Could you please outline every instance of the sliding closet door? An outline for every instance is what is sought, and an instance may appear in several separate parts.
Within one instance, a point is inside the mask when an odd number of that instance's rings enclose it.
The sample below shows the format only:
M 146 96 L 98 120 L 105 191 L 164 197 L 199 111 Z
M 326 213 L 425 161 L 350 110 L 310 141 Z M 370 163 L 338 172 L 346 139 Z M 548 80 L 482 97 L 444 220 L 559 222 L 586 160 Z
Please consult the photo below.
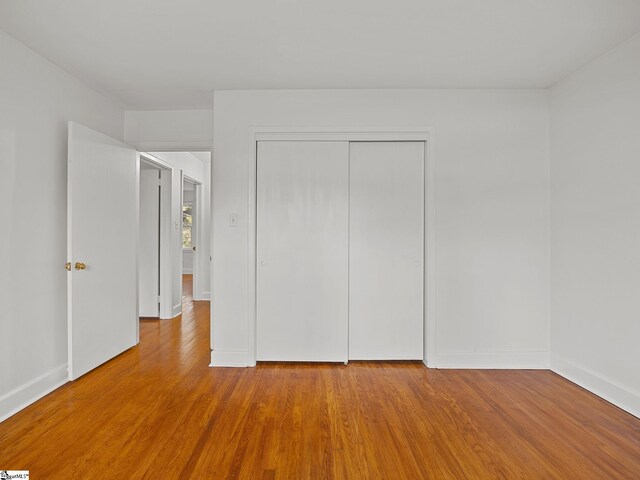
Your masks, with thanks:
M 424 235 L 424 142 L 355 142 L 350 144 L 350 254 L 349 359 L 423 359 L 423 267 Z
M 345 142 L 268 142 L 258 142 L 257 171 L 257 359 L 288 361 L 347 361 L 348 311 L 348 212 L 349 144 Z

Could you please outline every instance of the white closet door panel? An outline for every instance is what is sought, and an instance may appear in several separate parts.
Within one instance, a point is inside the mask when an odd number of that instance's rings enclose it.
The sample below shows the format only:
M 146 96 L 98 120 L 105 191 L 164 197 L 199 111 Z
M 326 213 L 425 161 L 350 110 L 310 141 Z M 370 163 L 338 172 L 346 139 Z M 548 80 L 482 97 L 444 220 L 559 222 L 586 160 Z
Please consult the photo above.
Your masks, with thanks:
M 347 361 L 348 310 L 348 203 L 349 147 L 347 142 L 258 142 L 257 184 L 257 359 L 289 361 Z
M 423 359 L 423 262 L 424 240 L 424 142 L 352 142 L 350 146 L 350 258 L 349 359 Z

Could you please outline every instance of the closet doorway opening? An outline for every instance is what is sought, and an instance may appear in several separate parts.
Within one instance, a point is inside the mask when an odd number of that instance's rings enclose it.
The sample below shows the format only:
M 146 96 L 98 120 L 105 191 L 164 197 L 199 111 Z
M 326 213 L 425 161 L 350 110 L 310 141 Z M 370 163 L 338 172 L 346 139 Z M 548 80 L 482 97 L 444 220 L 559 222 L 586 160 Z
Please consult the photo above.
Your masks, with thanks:
M 265 244 L 258 241 L 258 233 L 260 229 L 258 189 L 259 185 L 258 165 L 260 145 L 265 146 L 271 142 L 327 142 L 331 143 L 380 142 L 418 142 L 423 144 L 424 154 L 422 165 L 424 175 L 423 190 L 423 279 L 422 284 L 423 362 L 428 366 L 436 366 L 435 345 L 436 334 L 435 313 L 435 182 L 435 157 L 434 128 L 427 126 L 403 127 L 399 128 L 385 127 L 370 127 L 363 129 L 356 127 L 312 127 L 295 129 L 269 126 L 251 128 L 249 137 L 249 162 L 248 167 L 250 178 L 249 218 L 249 283 L 248 310 L 250 314 L 249 329 L 249 350 L 245 365 L 254 366 L 263 352 L 259 345 L 259 325 L 258 318 L 265 303 L 258 284 L 263 285 L 259 280 L 259 268 L 266 269 L 269 263 L 266 259 L 259 259 L 258 249 Z M 225 364 L 230 361 L 226 352 L 219 352 L 214 348 L 212 352 L 212 365 Z M 348 353 L 340 358 L 348 357 Z

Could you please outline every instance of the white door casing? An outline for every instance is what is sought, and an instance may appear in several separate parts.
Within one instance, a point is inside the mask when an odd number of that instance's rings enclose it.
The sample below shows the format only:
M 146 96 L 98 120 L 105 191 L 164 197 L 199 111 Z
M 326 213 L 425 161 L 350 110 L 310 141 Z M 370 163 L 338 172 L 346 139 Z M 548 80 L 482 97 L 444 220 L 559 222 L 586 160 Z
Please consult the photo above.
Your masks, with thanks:
M 161 319 L 169 319 L 173 318 L 173 311 L 172 290 L 174 282 L 173 277 L 180 274 L 175 272 L 175 268 L 172 264 L 173 260 L 174 244 L 174 212 L 173 214 L 174 203 L 173 198 L 175 194 L 173 187 L 174 181 L 174 172 L 170 169 L 162 169 L 160 176 L 161 191 L 160 208 L 160 316 Z

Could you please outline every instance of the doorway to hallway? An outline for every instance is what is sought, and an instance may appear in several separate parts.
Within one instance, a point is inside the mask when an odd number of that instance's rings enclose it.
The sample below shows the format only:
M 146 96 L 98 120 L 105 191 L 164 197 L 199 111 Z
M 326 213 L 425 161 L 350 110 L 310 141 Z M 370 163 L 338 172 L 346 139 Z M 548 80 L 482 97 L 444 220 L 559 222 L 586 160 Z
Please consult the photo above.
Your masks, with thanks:
M 183 311 L 182 291 L 183 287 L 183 274 L 189 275 L 190 297 L 197 300 L 209 300 L 209 268 L 210 256 L 208 252 L 209 237 L 210 165 L 210 152 L 186 152 L 141 152 L 139 223 L 139 270 L 140 318 L 158 318 L 163 320 L 178 317 Z

